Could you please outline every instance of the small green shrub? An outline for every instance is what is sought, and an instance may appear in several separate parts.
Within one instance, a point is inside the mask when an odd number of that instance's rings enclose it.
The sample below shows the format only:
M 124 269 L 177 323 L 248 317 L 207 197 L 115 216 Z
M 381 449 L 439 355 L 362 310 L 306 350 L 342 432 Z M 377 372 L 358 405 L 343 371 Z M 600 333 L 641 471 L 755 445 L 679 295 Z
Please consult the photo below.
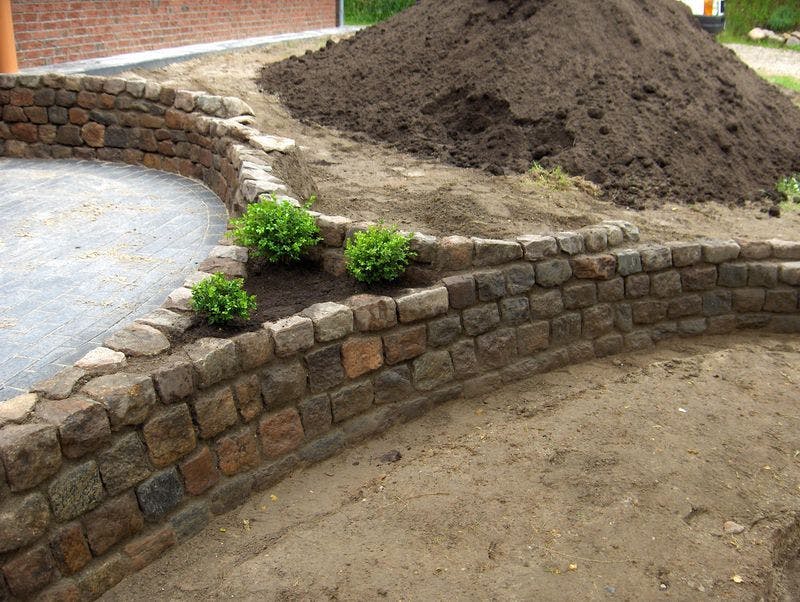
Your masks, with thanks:
M 344 253 L 347 260 L 347 270 L 356 280 L 367 283 L 388 282 L 396 279 L 403 273 L 414 255 L 410 248 L 410 241 L 412 234 L 404 235 L 398 232 L 396 227 L 387 227 L 382 225 L 371 226 L 365 231 L 355 233 L 346 243 Z
M 196 284 L 192 288 L 191 307 L 197 312 L 204 316 L 208 323 L 212 325 L 229 323 L 237 318 L 249 320 L 250 312 L 256 310 L 256 298 L 243 290 L 243 279 L 239 278 L 229 279 L 223 274 L 218 272 Z
M 776 190 L 786 196 L 787 200 L 797 203 L 800 203 L 800 173 L 796 173 L 791 176 L 783 178 L 776 184 Z
M 767 27 L 772 30 L 778 32 L 792 31 L 800 22 L 800 7 L 788 4 L 784 4 L 774 9 L 771 13 L 767 22 Z
M 302 255 L 321 240 L 316 222 L 306 209 L 313 203 L 313 196 L 305 207 L 296 207 L 286 201 L 278 202 L 273 194 L 271 197 L 249 205 L 242 217 L 232 220 L 233 229 L 231 235 L 236 242 L 251 249 L 255 257 L 263 257 L 274 263 L 280 262 L 289 263 L 299 261 Z
M 563 191 L 568 190 L 572 187 L 570 175 L 560 166 L 556 166 L 548 169 L 537 162 L 534 162 L 528 173 L 535 181 L 553 190 Z

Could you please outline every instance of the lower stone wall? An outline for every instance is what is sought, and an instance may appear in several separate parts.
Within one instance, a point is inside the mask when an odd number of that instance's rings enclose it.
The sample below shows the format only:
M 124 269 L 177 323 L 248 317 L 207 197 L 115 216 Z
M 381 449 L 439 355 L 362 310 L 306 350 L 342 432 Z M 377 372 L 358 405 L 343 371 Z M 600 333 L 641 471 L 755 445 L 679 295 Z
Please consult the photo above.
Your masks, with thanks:
M 442 401 L 486 393 L 502 384 L 596 357 L 649 347 L 665 338 L 730 332 L 741 328 L 800 333 L 800 242 L 711 240 L 640 245 L 636 228 L 627 222 L 609 222 L 580 231 L 521 237 L 513 241 L 414 235 L 415 270 L 450 273 L 435 285 L 393 296 L 358 295 L 342 303 L 324 303 L 230 339 L 204 338 L 185 345 L 176 343 L 196 320 L 188 310 L 189 286 L 216 270 L 244 276 L 248 250 L 221 244 L 195 274 L 157 310 L 118 332 L 69 369 L 34 387 L 32 392 L 0 404 L 0 599 L 91 600 L 200 531 L 212 517 L 240 505 L 252 492 L 264 490 L 301 465 L 317 462 L 356 442 L 416 416 Z M 201 178 L 214 185 L 234 215 L 264 192 L 287 193 L 287 186 L 271 175 L 273 155 L 291 152 L 291 141 L 265 136 L 230 117 L 208 116 L 236 103 L 194 92 L 166 92 L 149 84 L 99 78 L 4 79 L 0 75 L 0 152 L 16 156 L 83 156 L 145 163 Z M 341 274 L 343 242 L 364 226 L 339 217 L 315 214 L 325 240 L 314 254 L 328 271 Z M 104 126 L 101 146 L 91 147 L 104 114 L 80 105 L 103 102 L 118 124 Z M 37 124 L 37 120 L 61 121 L 65 102 L 67 119 L 85 123 Z M 150 97 L 139 109 L 123 107 Z M 156 151 L 141 150 L 155 140 Z M 123 149 L 108 144 L 126 141 Z

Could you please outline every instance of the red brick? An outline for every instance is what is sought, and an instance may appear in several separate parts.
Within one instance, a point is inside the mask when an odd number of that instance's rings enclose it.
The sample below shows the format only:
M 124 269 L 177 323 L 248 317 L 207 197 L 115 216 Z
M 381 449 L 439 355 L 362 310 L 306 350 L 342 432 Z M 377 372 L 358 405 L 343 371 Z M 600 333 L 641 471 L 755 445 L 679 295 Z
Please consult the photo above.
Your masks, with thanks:
M 355 337 L 347 339 L 341 346 L 341 352 L 342 362 L 347 377 L 352 379 L 377 369 L 383 365 L 383 349 L 382 338 L 377 337 Z
M 255 433 L 249 429 L 243 429 L 237 432 L 222 437 L 217 441 L 216 448 L 220 470 L 224 475 L 231 476 L 249 468 L 256 468 L 259 464 L 260 460 L 257 441 Z
M 269 458 L 276 458 L 296 449 L 303 442 L 304 434 L 300 417 L 295 408 L 287 408 L 278 412 L 265 416 L 260 422 L 258 431 L 264 453 Z
M 77 523 L 71 523 L 60 529 L 51 536 L 50 545 L 53 556 L 60 572 L 65 575 L 71 575 L 81 570 L 92 558 L 88 545 L 84 537 L 81 525 Z
M 207 447 L 203 446 L 178 466 L 184 479 L 186 492 L 191 495 L 199 495 L 211 487 L 219 481 L 220 476 L 215 465 L 214 459 Z
M 165 525 L 153 532 L 139 538 L 131 542 L 124 547 L 123 552 L 130 560 L 131 567 L 136 571 L 140 570 L 151 563 L 158 558 L 168 549 L 177 543 L 175 532 L 171 526 Z

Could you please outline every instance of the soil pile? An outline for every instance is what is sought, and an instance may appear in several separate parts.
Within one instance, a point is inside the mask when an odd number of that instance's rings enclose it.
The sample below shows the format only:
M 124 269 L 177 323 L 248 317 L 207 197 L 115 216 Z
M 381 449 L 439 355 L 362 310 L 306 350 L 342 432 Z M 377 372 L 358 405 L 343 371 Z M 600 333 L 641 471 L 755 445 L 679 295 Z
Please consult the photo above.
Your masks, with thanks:
M 262 84 L 264 91 L 278 94 L 295 116 L 388 142 L 407 152 L 433 156 L 460 166 L 479 167 L 495 173 L 526 171 L 535 160 L 548 167 L 557 165 L 602 185 L 607 196 L 624 205 L 643 206 L 649 201 L 738 201 L 759 196 L 762 189 L 771 189 L 779 178 L 800 169 L 800 113 L 785 96 L 764 81 L 698 27 L 686 7 L 675 0 L 475 0 L 424 0 L 390 20 L 322 50 L 263 67 Z

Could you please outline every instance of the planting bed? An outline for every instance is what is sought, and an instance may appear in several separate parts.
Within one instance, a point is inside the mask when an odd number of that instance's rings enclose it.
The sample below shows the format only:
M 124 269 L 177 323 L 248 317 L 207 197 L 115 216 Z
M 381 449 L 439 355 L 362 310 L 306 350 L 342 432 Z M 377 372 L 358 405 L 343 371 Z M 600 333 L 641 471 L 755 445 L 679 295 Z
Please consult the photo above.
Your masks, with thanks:
M 584 561 L 610 567 L 574 585 L 579 593 L 614 594 L 632 548 L 645 557 L 627 587 L 640 598 L 647 578 L 655 590 L 731 592 L 728 555 L 705 574 L 693 576 L 703 559 L 678 567 L 679 580 L 657 559 L 673 551 L 668 529 L 658 552 L 644 535 L 652 522 L 626 524 L 623 516 L 588 524 L 594 507 L 630 509 L 666 520 L 663 495 L 672 495 L 669 518 L 689 503 L 682 522 L 688 526 L 709 507 L 693 508 L 691 494 L 710 500 L 710 476 L 737 493 L 712 516 L 743 520 L 753 535 L 740 546 L 775 536 L 775 558 L 762 552 L 742 591 L 752 594 L 786 587 L 780 576 L 792 553 L 791 494 L 796 480 L 789 423 L 794 424 L 785 387 L 794 380 L 795 335 L 766 339 L 771 362 L 737 360 L 729 365 L 706 349 L 716 374 L 747 365 L 749 380 L 736 380 L 731 391 L 717 387 L 689 361 L 681 379 L 704 381 L 700 389 L 675 392 L 653 412 L 652 381 L 626 391 L 632 377 L 621 374 L 619 383 L 601 380 L 616 364 L 605 357 L 631 351 L 620 362 L 634 362 L 660 341 L 671 340 L 668 354 L 686 354 L 682 338 L 743 331 L 800 332 L 800 243 L 775 238 L 794 218 L 739 229 L 724 238 L 690 240 L 689 210 L 670 222 L 671 207 L 648 223 L 650 239 L 661 223 L 665 241 L 681 226 L 681 242 L 642 242 L 639 229 L 627 220 L 601 220 L 631 214 L 606 204 L 597 217 L 552 215 L 546 221 L 568 220 L 575 230 L 526 229 L 524 219 L 504 241 L 488 231 L 464 231 L 475 236 L 415 234 L 417 257 L 405 290 L 386 289 L 313 305 L 296 314 L 229 337 L 185 338 L 193 323 L 186 287 L 175 291 L 160 310 L 118 333 L 72 370 L 34 388 L 36 393 L 0 407 L 0 538 L 1 594 L 12 598 L 93 599 L 201 531 L 259 491 L 281 491 L 258 506 L 309 496 L 324 487 L 319 472 L 301 494 L 284 479 L 328 458 L 361 466 L 373 453 L 342 450 L 454 399 L 447 411 L 460 415 L 464 405 L 501 390 L 491 424 L 463 422 L 482 441 L 495 436 L 499 445 L 485 451 L 509 481 L 474 472 L 462 491 L 490 487 L 481 516 L 437 504 L 457 466 L 482 459 L 482 442 L 425 445 L 433 450 L 416 473 L 427 479 L 388 506 L 429 499 L 425 534 L 437 548 L 420 562 L 404 556 L 373 575 L 338 566 L 337 576 L 304 585 L 304 568 L 276 591 L 245 570 L 245 596 L 316 597 L 409 596 L 405 582 L 437 596 L 446 591 L 481 597 L 494 586 L 474 580 L 463 591 L 446 584 L 430 590 L 429 576 L 468 571 L 457 554 L 460 534 L 477 533 L 467 549 L 485 544 L 487 558 L 506 567 L 521 565 L 518 581 L 509 581 L 507 591 L 537 593 L 538 582 L 526 572 L 533 561 L 550 575 L 577 571 Z M 291 140 L 266 135 L 243 124 L 251 108 L 230 98 L 175 90 L 172 86 L 120 78 L 24 76 L 0 79 L 3 107 L 2 152 L 14 156 L 76 156 L 142 163 L 204 180 L 218 193 L 234 216 L 262 191 L 303 198 L 315 190 L 314 169 L 332 167 L 311 148 L 312 170 Z M 329 274 L 343 277 L 342 245 L 364 215 L 314 214 L 325 241 L 310 258 Z M 622 428 L 628 469 L 639 466 L 648 432 L 668 428 L 670 440 L 650 451 L 670 457 L 671 472 L 656 460 L 648 472 L 630 473 L 626 491 L 607 489 L 619 480 L 613 448 Z M 508 466 L 523 459 L 515 491 L 545 491 L 590 475 L 597 478 L 542 500 L 557 512 L 568 501 L 576 521 L 536 522 L 536 506 L 516 496 Z M 754 432 L 751 451 L 742 462 L 752 482 L 757 466 L 793 484 L 765 481 L 736 490 L 736 472 L 717 474 L 745 450 L 735 436 Z M 200 268 L 245 276 L 248 250 L 223 243 Z M 291 528 L 292 506 L 275 519 L 282 530 L 249 543 L 240 556 L 270 555 Z M 516 538 L 483 539 L 499 529 L 518 534 L 523 521 L 529 533 L 550 533 L 533 542 L 548 553 L 522 559 Z M 548 425 L 536 416 L 559 406 L 538 404 L 541 382 L 564 388 L 550 400 L 575 400 L 570 411 Z M 749 222 L 757 212 L 721 210 L 723 216 L 698 214 L 702 223 L 720 222 L 712 233 Z M 573 551 L 575 570 L 554 564 L 554 540 L 563 536 L 590 548 Z M 137 598 L 173 586 L 196 598 L 198 580 L 164 584 L 151 579 L 143 594 L 115 591 L 111 596 Z M 328 540 L 319 531 L 281 557 L 316 558 L 308 549 Z M 704 438 L 726 404 L 736 404 L 740 425 L 730 415 L 710 443 Z M 377 474 L 373 483 L 347 497 L 361 501 L 392 484 Z M 709 459 L 711 474 L 686 470 L 683 453 Z M 607 520 L 619 521 L 622 540 L 601 548 Z M 674 418 L 697 407 L 709 408 L 689 431 Z M 380 522 L 356 547 L 383 548 Z M 429 166 L 376 147 L 368 148 L 379 159 Z M 345 555 L 341 542 L 315 564 L 333 566 Z M 206 577 L 221 566 L 210 552 L 196 566 Z M 336 136 L 319 129 L 322 151 L 335 152 Z M 336 515 L 327 498 L 312 523 Z M 703 556 L 717 554 L 709 522 Z M 247 511 L 240 528 L 247 535 L 259 520 Z M 490 516 L 501 521 L 484 535 L 475 529 Z M 347 484 L 368 474 L 349 468 L 343 472 Z M 559 467 L 553 479 L 535 480 L 548 465 Z M 401 577 L 376 586 L 392 565 Z M 570 366 L 588 361 L 598 368 L 595 375 Z M 583 199 L 538 190 L 538 198 Z M 514 427 L 507 409 L 531 420 Z M 409 451 L 407 447 L 379 461 L 390 464 Z M 776 409 L 760 417 L 754 399 Z M 468 404 L 469 416 L 483 416 L 487 409 Z M 597 400 L 597 391 L 619 385 L 621 389 Z M 429 425 L 447 432 L 440 412 Z M 632 424 L 624 414 L 633 407 L 639 418 Z M 507 520 L 504 507 L 514 495 L 514 508 Z M 413 519 L 397 540 L 416 531 Z M 643 405 L 619 405 L 627 395 Z M 197 545 L 208 552 L 225 541 Z M 287 570 L 281 560 L 274 569 L 283 578 Z M 690 550 L 693 533 L 680 535 Z M 577 385 L 585 397 L 566 392 Z M 773 396 L 761 392 L 762 377 Z M 521 380 L 520 389 L 500 389 Z M 552 446 L 546 439 L 562 428 Z M 542 429 L 532 441 L 529 429 Z

